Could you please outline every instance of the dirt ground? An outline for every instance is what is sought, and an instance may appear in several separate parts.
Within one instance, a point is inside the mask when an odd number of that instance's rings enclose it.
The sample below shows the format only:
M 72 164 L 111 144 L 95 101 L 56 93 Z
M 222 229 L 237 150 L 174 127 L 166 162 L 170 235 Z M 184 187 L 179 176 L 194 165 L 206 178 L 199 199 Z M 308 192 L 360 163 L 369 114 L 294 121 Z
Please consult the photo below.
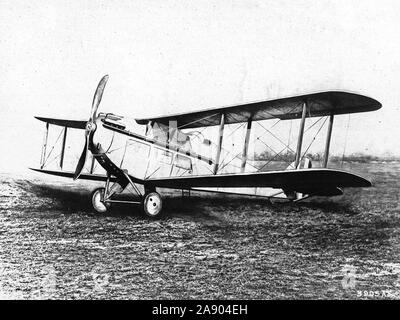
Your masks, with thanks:
M 95 216 L 90 209 L 90 193 L 96 184 L 73 183 L 69 179 L 55 181 L 34 175 L 29 178 L 7 174 L 0 174 L 0 298 L 45 299 L 192 299 L 339 299 L 400 298 L 400 163 L 379 163 L 353 164 L 352 169 L 372 178 L 375 187 L 364 189 L 346 189 L 344 197 L 312 199 L 299 204 L 271 203 L 263 199 L 223 196 L 196 193 L 182 199 L 179 192 L 165 195 L 165 215 L 161 220 L 151 221 L 142 217 L 137 208 L 130 206 L 117 206 L 104 216 Z

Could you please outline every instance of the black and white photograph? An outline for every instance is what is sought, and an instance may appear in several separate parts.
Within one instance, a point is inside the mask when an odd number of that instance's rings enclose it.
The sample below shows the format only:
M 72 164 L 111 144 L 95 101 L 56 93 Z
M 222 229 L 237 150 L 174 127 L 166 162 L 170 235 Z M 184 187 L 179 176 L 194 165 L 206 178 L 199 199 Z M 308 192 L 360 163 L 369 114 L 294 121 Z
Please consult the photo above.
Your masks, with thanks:
M 151 300 L 148 316 L 249 315 L 252 300 L 400 300 L 400 2 L 392 0 L 321 0 L 220 0 L 200 1 L 56 0 L 18 1 L 0 0 L 0 300 Z M 184 303 L 199 301 L 195 309 Z

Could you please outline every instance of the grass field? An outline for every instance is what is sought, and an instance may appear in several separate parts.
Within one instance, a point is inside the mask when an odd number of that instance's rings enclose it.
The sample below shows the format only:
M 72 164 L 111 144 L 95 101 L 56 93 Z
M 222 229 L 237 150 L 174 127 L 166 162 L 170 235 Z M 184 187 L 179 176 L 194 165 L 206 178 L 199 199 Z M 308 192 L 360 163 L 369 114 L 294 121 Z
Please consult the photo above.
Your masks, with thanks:
M 204 195 L 197 193 L 181 200 L 180 193 L 168 194 L 165 200 L 165 216 L 162 220 L 152 221 L 142 218 L 135 207 L 127 206 L 116 207 L 105 216 L 92 215 L 89 203 L 92 184 L 74 184 L 69 180 L 54 181 L 36 177 L 28 178 L 2 174 L 0 188 L 0 298 L 54 298 L 61 299 L 98 298 L 155 299 L 201 298 L 208 299 L 334 299 L 400 298 L 400 163 L 388 163 L 351 163 L 346 166 L 372 179 L 374 187 L 365 189 L 346 189 L 344 196 L 333 198 L 315 198 L 299 204 L 281 203 L 272 204 L 262 199 Z

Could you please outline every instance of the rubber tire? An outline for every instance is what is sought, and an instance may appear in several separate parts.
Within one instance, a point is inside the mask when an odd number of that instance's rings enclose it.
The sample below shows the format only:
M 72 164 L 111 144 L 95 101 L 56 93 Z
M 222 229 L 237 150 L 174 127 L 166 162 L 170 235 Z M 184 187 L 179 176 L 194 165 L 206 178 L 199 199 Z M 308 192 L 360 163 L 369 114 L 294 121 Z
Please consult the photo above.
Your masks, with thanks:
M 160 217 L 163 211 L 162 210 L 162 199 L 159 193 L 158 193 L 154 191 L 153 192 L 149 192 L 145 194 L 142 201 L 141 202 L 141 206 L 142 212 L 145 216 L 150 218 L 155 219 Z M 149 202 L 152 203 L 155 208 L 155 212 L 150 212 L 148 209 Z M 155 200 L 152 198 L 156 198 Z
M 96 207 L 95 202 L 95 198 L 100 191 L 102 199 L 104 196 L 105 188 L 103 188 L 101 187 L 94 190 L 91 195 L 91 201 L 92 207 L 96 214 L 103 214 L 107 212 L 111 205 L 110 203 L 106 203 L 102 202 L 102 204 L 104 205 L 105 211 L 104 209 L 100 210 Z

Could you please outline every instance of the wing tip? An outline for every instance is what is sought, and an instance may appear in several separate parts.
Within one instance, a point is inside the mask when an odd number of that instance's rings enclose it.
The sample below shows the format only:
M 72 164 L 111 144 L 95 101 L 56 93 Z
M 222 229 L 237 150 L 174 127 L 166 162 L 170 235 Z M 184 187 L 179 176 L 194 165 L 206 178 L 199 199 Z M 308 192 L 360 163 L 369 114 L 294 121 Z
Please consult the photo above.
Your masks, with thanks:
M 361 187 L 372 187 L 372 182 L 370 180 L 363 178 L 362 177 L 364 185 L 364 186 Z

